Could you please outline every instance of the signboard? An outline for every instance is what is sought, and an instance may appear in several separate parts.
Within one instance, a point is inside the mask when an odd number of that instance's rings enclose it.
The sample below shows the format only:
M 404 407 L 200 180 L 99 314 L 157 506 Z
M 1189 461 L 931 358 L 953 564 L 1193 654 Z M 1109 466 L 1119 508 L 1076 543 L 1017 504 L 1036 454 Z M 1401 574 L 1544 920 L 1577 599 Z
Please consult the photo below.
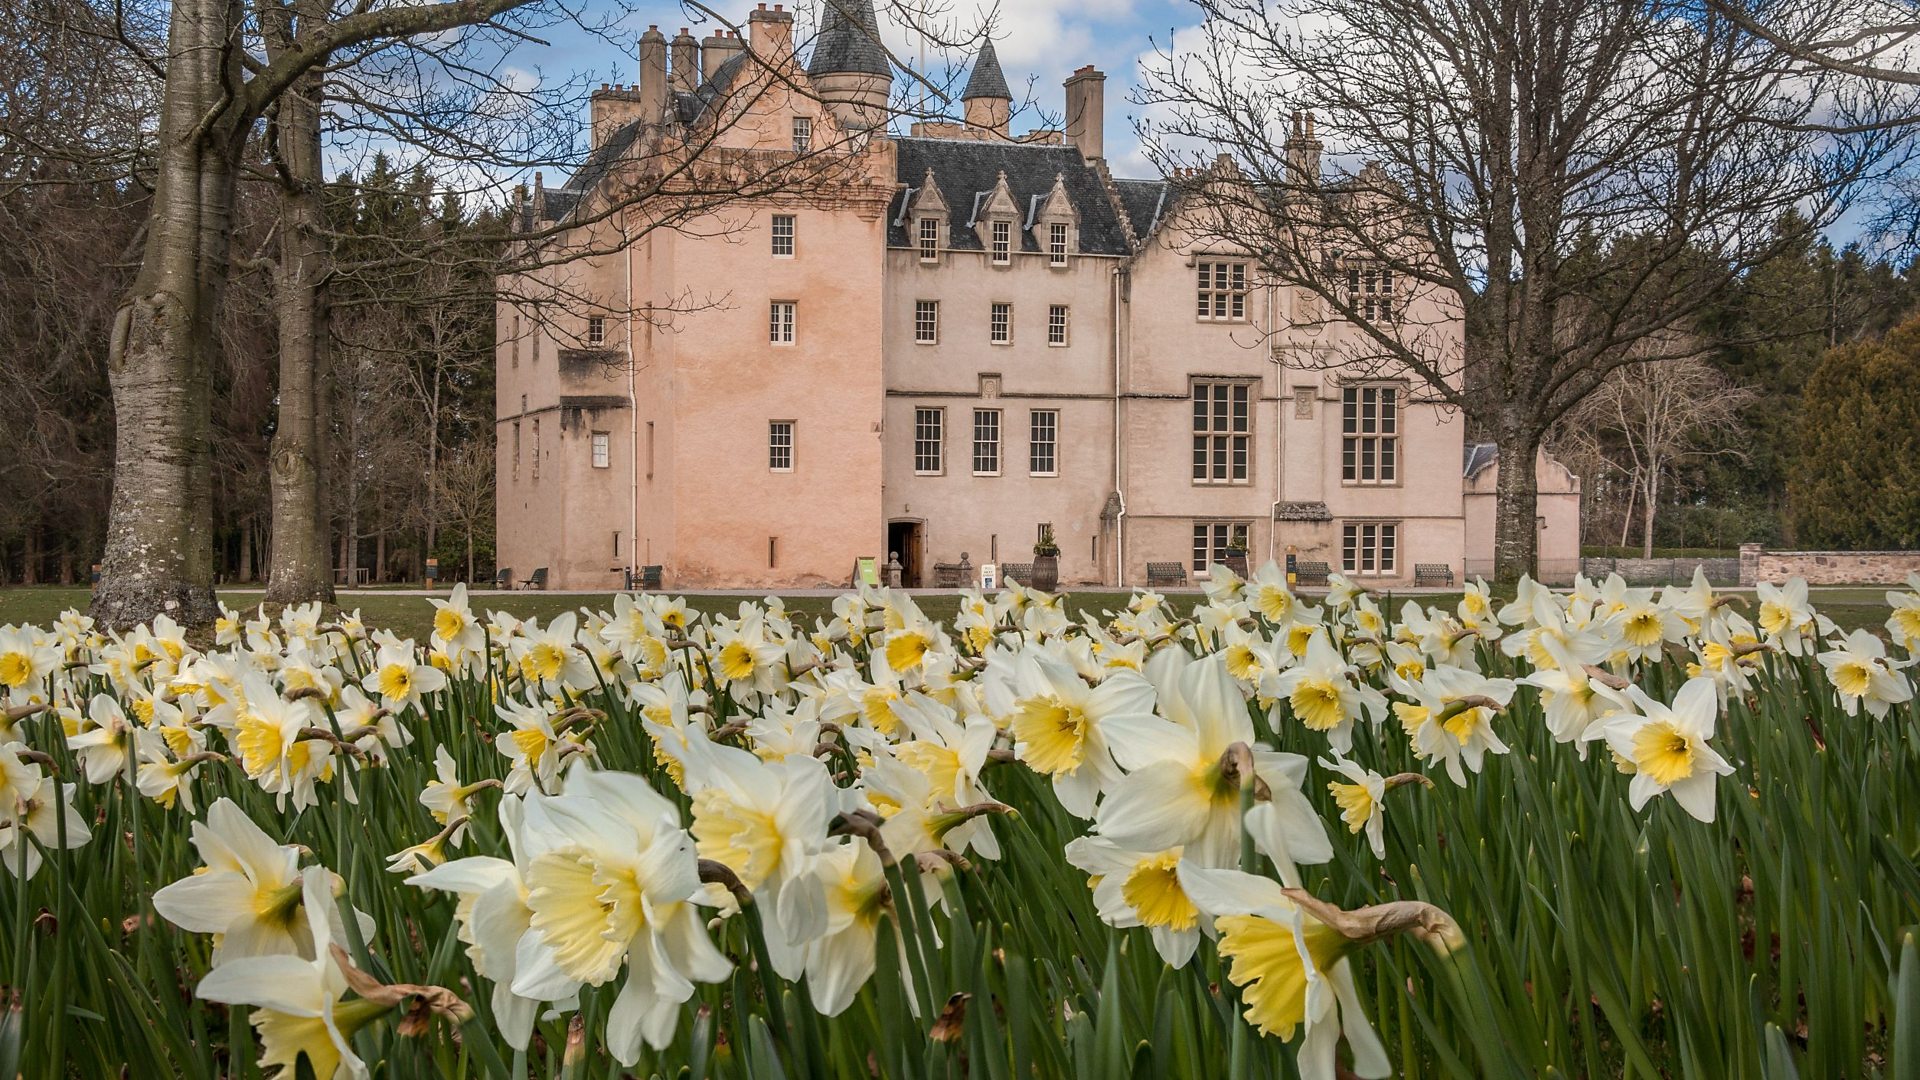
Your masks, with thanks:
M 877 557 L 857 557 L 853 577 L 854 586 L 865 585 L 880 586 L 880 578 Z
M 980 587 L 982 591 L 992 591 L 998 589 L 998 573 L 996 564 L 990 562 L 982 565 L 980 569 Z

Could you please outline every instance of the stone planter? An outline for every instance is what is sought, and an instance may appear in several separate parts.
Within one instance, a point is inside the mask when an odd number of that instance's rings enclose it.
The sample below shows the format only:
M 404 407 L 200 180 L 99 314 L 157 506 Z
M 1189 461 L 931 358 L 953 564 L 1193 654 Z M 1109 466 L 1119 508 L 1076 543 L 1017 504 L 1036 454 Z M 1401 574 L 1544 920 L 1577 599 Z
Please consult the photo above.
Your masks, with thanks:
M 1248 557 L 1246 552 L 1229 550 L 1222 559 L 1222 564 L 1242 578 L 1248 577 Z
M 1033 562 L 1032 581 L 1028 583 L 1031 587 L 1042 591 L 1051 592 L 1058 588 L 1058 557 L 1054 555 L 1036 555 Z

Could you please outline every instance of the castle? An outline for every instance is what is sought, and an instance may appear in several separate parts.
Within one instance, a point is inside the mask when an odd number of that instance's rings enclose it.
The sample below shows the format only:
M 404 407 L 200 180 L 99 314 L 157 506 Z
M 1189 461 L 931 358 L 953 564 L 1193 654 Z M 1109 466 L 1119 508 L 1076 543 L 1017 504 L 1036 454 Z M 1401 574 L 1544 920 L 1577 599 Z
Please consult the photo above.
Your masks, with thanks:
M 1063 131 L 1011 132 L 1012 95 L 990 42 L 979 51 L 963 93 L 964 121 L 898 124 L 888 102 L 895 83 L 868 0 L 831 5 L 804 61 L 795 51 L 792 13 L 761 3 L 739 33 L 667 37 L 652 27 L 640 39 L 640 81 L 593 94 L 591 158 L 561 189 L 536 188 L 520 210 L 527 244 L 571 253 L 503 282 L 498 312 L 498 562 L 520 580 L 545 567 L 547 587 L 614 588 L 636 567 L 659 566 L 666 588 L 845 585 L 858 558 L 898 555 L 906 585 L 934 585 L 937 564 L 1027 563 L 1042 531 L 1055 538 L 1062 585 L 1135 586 L 1178 565 L 1192 581 L 1233 550 L 1258 563 L 1295 554 L 1383 587 L 1412 584 L 1417 566 L 1490 573 L 1497 460 L 1415 380 L 1331 363 L 1359 328 L 1328 320 L 1307 292 L 1260 280 L 1251 257 L 1194 229 L 1176 183 L 1111 176 L 1103 147 L 1104 75 L 1088 66 L 1066 79 Z M 1571 566 L 1578 557 L 1578 480 L 1543 455 L 1538 461 L 1542 566 Z M 1459 331 L 1443 298 L 1406 293 L 1388 273 L 1357 265 L 1346 272 L 1369 317 Z M 1318 176 L 1319 141 L 1298 123 L 1287 148 L 1305 174 Z

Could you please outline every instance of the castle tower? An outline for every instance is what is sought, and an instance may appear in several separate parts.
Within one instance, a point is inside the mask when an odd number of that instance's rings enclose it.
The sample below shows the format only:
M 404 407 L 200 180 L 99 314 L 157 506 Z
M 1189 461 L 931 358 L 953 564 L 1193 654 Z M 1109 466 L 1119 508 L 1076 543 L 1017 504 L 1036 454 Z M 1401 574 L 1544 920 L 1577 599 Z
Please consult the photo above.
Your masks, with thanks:
M 964 107 L 964 120 L 968 127 L 984 132 L 990 131 L 1005 137 L 1009 135 L 1012 96 L 998 60 L 992 42 L 989 38 L 983 45 L 973 65 L 969 80 L 961 95 Z
M 822 22 L 808 66 L 810 80 L 841 124 L 850 131 L 868 131 L 885 123 L 892 82 L 891 68 L 881 40 L 872 0 L 825 0 Z

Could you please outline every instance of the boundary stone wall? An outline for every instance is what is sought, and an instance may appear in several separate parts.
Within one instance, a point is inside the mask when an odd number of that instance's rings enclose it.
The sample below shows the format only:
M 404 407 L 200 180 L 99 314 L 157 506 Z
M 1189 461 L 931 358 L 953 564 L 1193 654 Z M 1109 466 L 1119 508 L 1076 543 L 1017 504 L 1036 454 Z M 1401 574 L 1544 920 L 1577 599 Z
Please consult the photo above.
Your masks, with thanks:
M 1901 585 L 1909 574 L 1920 570 L 1920 551 L 1770 551 L 1757 544 L 1741 545 L 1739 560 L 1739 583 L 1746 587 L 1763 581 L 1778 585 L 1797 575 L 1812 585 Z
M 1658 585 L 1686 585 L 1692 581 L 1696 567 L 1702 569 L 1711 584 L 1728 585 L 1741 581 L 1741 561 L 1737 558 L 1623 558 L 1589 557 L 1581 560 L 1582 573 L 1591 580 L 1599 581 L 1616 572 L 1630 585 L 1639 586 Z

